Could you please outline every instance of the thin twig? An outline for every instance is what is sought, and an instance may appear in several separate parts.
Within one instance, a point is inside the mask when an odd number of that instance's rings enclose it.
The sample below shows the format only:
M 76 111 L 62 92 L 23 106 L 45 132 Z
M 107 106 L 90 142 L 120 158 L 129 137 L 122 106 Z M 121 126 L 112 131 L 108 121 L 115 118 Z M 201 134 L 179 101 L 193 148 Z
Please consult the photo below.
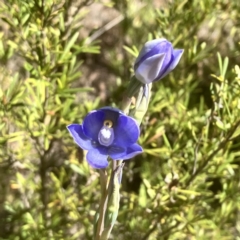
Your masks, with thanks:
M 120 23 L 124 18 L 124 16 L 122 15 L 120 15 L 114 19 L 98 30 L 91 36 L 87 39 L 86 44 L 90 44 L 91 43 L 99 37 L 104 33 L 112 28 L 116 25 Z
M 229 132 L 226 138 L 221 142 L 220 143 L 217 149 L 210 154 L 200 167 L 196 170 L 194 174 L 192 174 L 190 178 L 188 180 L 186 186 L 190 186 L 189 185 L 195 178 L 207 165 L 212 158 L 223 148 L 224 148 L 227 143 L 231 138 L 234 133 L 239 126 L 240 124 L 240 120 L 237 121 L 237 122 L 232 128 Z
M 193 173 L 191 174 L 195 174 L 197 167 L 197 159 L 198 161 L 197 157 L 198 151 L 202 140 L 202 136 L 200 139 L 196 144 L 194 151 L 194 160 Z

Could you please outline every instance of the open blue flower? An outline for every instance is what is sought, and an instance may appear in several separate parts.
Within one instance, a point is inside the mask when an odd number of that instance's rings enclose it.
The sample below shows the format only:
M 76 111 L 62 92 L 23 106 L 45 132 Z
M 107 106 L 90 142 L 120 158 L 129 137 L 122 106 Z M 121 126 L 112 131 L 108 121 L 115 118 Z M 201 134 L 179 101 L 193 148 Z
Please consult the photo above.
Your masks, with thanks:
M 135 62 L 134 67 L 135 75 L 137 79 L 146 84 L 162 79 L 164 77 L 171 71 L 176 67 L 183 53 L 183 49 L 174 49 L 171 43 L 165 39 L 154 39 L 156 40 L 149 41 L 144 45 L 140 53 Z
M 115 108 L 105 107 L 98 110 L 91 111 L 84 119 L 82 125 L 78 124 L 71 124 L 67 127 L 75 142 L 83 149 L 88 151 L 86 157 L 88 162 L 92 167 L 97 168 L 106 168 L 108 164 L 107 158 L 110 157 L 114 160 L 122 160 L 129 159 L 142 152 L 142 148 L 136 143 L 139 137 L 140 132 L 139 127 L 136 121 L 132 118 L 126 115 L 119 110 Z

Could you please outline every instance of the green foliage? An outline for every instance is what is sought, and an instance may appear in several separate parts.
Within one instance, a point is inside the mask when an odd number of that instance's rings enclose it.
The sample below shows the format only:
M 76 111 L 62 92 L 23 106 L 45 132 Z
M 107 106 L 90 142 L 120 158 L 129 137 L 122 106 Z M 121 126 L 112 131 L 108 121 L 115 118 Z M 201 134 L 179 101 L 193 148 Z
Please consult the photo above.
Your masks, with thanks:
M 123 173 L 119 214 L 112 233 L 112 239 L 172 239 L 239 239 L 240 234 L 239 151 L 240 126 L 239 113 L 240 109 L 239 20 L 240 5 L 238 0 L 164 1 L 110 1 L 10 0 L 0 2 L 0 60 L 1 64 L 0 85 L 0 214 L 0 240 L 65 239 L 92 239 L 95 210 L 99 207 L 100 194 L 99 173 L 86 164 L 84 152 L 75 145 L 66 129 L 67 125 L 74 122 L 81 123 L 83 117 L 91 110 L 106 105 L 120 106 L 124 90 L 131 76 L 133 62 L 140 48 L 148 39 L 164 37 L 173 42 L 176 48 L 183 48 L 185 52 L 177 68 L 170 74 L 159 82 L 153 84 L 153 92 L 148 111 L 143 120 L 140 142 L 144 149 L 144 154 L 126 162 Z

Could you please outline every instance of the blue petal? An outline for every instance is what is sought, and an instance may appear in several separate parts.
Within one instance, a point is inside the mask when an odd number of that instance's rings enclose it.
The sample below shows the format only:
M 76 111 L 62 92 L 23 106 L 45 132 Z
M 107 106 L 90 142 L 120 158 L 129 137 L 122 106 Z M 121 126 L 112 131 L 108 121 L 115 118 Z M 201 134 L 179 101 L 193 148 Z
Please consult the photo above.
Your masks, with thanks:
M 161 78 L 165 77 L 165 76 L 175 68 L 179 62 L 182 55 L 184 51 L 185 50 L 179 49 L 175 49 L 177 50 L 173 50 L 173 54 L 172 59 L 170 64 L 166 70 L 166 71 L 162 76 Z
M 157 78 L 159 78 L 159 74 L 161 71 L 163 63 L 164 65 L 165 59 L 165 54 L 163 53 L 155 55 L 151 57 L 150 57 L 141 63 L 135 71 L 135 75 L 137 79 L 146 84 L 148 84 L 155 80 Z
M 142 62 L 147 58 L 153 55 L 161 53 L 165 53 L 163 51 L 159 52 L 161 51 L 156 52 L 157 49 L 159 49 L 158 46 L 163 44 L 168 41 L 167 40 L 163 38 L 159 39 L 156 39 L 146 42 L 140 52 L 135 62 L 134 67 L 135 69 L 135 65 L 137 65 Z
M 102 147 L 101 148 L 97 148 L 95 149 L 89 150 L 86 156 L 88 162 L 91 167 L 99 169 L 108 167 L 108 163 L 107 159 L 108 157 L 107 153 L 107 149 Z
M 85 118 L 83 122 L 83 131 L 86 136 L 95 141 L 98 141 L 98 136 L 99 132 L 103 125 L 105 115 L 103 111 L 99 110 L 95 110 L 91 112 L 85 117 Z
M 158 77 L 155 79 L 160 80 L 162 77 L 163 79 L 163 73 L 164 75 L 166 71 L 171 63 L 173 50 L 172 44 L 170 42 L 166 42 L 164 45 L 160 45 L 159 47 L 159 51 L 165 53 L 165 57 L 160 71 L 158 74 Z
M 113 145 L 125 148 L 128 147 L 137 141 L 138 137 L 139 137 L 140 131 L 139 127 L 136 121 L 132 118 L 128 116 L 122 115 L 120 115 L 118 119 L 118 122 L 114 128 L 115 138 Z
M 126 155 L 121 159 L 125 160 L 130 159 L 137 155 L 142 153 L 143 151 L 142 147 L 136 143 L 131 146 L 127 148 Z
M 83 149 L 88 150 L 92 149 L 93 147 L 89 138 L 87 138 L 83 131 L 82 125 L 78 124 L 70 124 L 72 125 L 68 125 L 67 128 L 69 132 L 73 138 L 76 143 Z
M 118 120 L 119 115 L 122 114 L 121 111 L 115 108 L 103 107 L 105 108 L 101 108 L 101 111 L 103 111 L 105 115 L 104 116 L 104 120 L 111 120 L 113 123 L 113 125 L 116 125 Z
M 132 145 L 126 149 L 125 150 L 124 152 L 113 153 L 109 156 L 114 160 L 126 160 L 132 158 L 137 155 L 143 152 L 143 150 L 141 146 L 136 143 Z
M 121 158 L 122 155 L 123 157 L 126 153 L 126 148 L 115 146 L 111 146 L 108 151 L 108 155 L 114 160 L 122 159 Z

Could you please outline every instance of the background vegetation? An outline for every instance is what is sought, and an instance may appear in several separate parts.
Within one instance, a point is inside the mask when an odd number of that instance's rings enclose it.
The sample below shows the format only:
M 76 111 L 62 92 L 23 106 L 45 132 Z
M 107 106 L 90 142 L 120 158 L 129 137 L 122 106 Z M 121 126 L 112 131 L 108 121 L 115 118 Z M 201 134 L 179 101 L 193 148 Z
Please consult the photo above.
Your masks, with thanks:
M 225 0 L 124 1 L 111 0 L 101 1 L 88 0 L 82 1 L 64 0 L 0 0 L 0 60 L 1 64 L 0 85 L 0 240 L 19 240 L 92 239 L 94 215 L 99 203 L 100 196 L 99 173 L 88 166 L 83 151 L 76 146 L 67 131 L 65 126 L 71 123 L 80 123 L 88 111 L 107 105 L 118 106 L 132 73 L 132 65 L 139 50 L 148 39 L 163 37 L 173 42 L 174 46 L 186 50 L 177 68 L 161 81 L 154 84 L 152 101 L 142 124 L 140 143 L 144 148 L 144 154 L 126 163 L 124 168 L 120 212 L 112 233 L 112 239 L 136 239 L 140 240 L 169 239 L 240 239 L 240 148 L 239 144 L 240 136 L 240 68 L 239 64 L 240 4 L 238 0 Z

